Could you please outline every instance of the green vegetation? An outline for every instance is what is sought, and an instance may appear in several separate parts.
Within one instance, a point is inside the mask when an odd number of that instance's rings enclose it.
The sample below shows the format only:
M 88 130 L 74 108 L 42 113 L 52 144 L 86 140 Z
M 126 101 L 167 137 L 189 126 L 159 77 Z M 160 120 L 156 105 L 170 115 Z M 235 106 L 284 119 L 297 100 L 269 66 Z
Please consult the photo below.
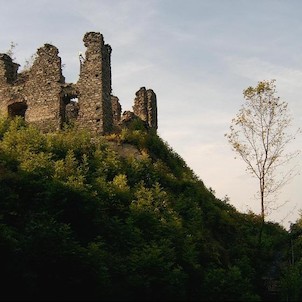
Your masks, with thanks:
M 261 216 L 240 213 L 226 201 L 219 200 L 187 166 L 185 162 L 164 142 L 156 134 L 137 127 L 122 131 L 120 135 L 96 138 L 87 133 L 68 128 L 61 132 L 45 134 L 17 119 L 0 121 L 0 190 L 1 300 L 45 300 L 166 301 L 256 301 L 286 298 L 294 300 L 301 299 L 301 288 L 296 284 L 301 284 L 301 253 L 295 253 L 295 263 L 289 266 L 287 261 L 291 256 L 290 234 L 277 224 L 266 222 L 263 229 L 263 243 L 260 250 L 257 244 L 257 231 L 261 224 Z M 141 156 L 122 156 L 111 148 L 111 143 L 122 146 L 127 143 L 137 147 L 141 152 Z M 269 290 L 269 279 L 279 281 L 276 293 Z M 295 236 L 295 249 L 302 245 Z

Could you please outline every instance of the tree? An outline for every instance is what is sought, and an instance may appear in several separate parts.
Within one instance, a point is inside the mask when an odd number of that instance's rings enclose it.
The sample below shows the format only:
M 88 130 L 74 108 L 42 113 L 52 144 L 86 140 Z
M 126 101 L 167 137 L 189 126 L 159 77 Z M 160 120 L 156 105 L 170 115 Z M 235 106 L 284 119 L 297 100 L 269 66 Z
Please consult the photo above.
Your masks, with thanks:
M 11 40 L 10 45 L 9 49 L 6 52 L 7 55 L 10 56 L 13 61 L 17 60 L 16 59 L 15 55 L 14 57 L 15 53 L 15 49 L 18 44 L 12 41 Z
M 275 198 L 277 193 L 295 174 L 295 167 L 284 170 L 286 164 L 300 153 L 297 151 L 289 152 L 285 149 L 291 141 L 293 141 L 300 130 L 293 134 L 289 133 L 288 130 L 291 125 L 292 119 L 288 111 L 288 104 L 280 99 L 276 94 L 276 89 L 275 80 L 266 81 L 260 81 L 256 87 L 249 87 L 243 91 L 244 98 L 246 102 L 239 111 L 235 118 L 232 119 L 230 131 L 226 136 L 232 148 L 243 160 L 247 165 L 247 171 L 259 180 L 259 195 L 261 203 L 261 226 L 259 236 L 259 243 L 261 243 L 261 239 L 264 223 L 268 208 L 269 202 L 277 203 L 276 199 L 269 199 L 272 194 Z

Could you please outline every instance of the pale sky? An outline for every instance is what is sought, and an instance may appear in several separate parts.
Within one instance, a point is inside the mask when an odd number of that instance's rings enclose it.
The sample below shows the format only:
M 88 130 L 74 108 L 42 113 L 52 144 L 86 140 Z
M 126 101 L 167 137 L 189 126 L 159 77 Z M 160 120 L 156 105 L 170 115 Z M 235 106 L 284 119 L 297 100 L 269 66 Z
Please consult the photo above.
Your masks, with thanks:
M 0 0 L 1 9 L 0 28 L 0 52 L 7 52 L 11 42 L 17 43 L 14 53 L 21 70 L 25 63 L 45 42 L 57 46 L 64 65 L 63 72 L 67 82 L 77 82 L 79 73 L 78 51 L 86 52 L 82 40 L 85 33 L 91 31 L 101 32 L 105 40 L 113 49 L 111 58 L 113 94 L 119 97 L 123 110 L 131 110 L 136 91 L 143 86 L 154 90 L 157 96 L 159 125 L 158 134 L 182 157 L 208 188 L 214 189 L 217 197 L 223 199 L 227 194 L 231 203 L 241 212 L 251 211 L 260 214 L 260 202 L 253 197 L 259 185 L 245 170 L 245 165 L 240 159 L 234 160 L 235 154 L 231 149 L 224 135 L 228 130 L 231 121 L 244 102 L 242 91 L 246 88 L 257 85 L 258 81 L 276 79 L 277 95 L 289 104 L 295 128 L 302 126 L 302 1 L 298 0 L 167 0 L 100 0 L 96 1 L 60 0 Z M 287 201 L 286 205 L 272 212 L 269 219 L 288 227 L 289 222 L 295 222 L 302 207 L 302 174 L 281 190 L 279 202 Z M 291 145 L 291 149 L 302 149 L 301 136 Z M 301 156 L 295 160 L 297 165 L 301 162 Z

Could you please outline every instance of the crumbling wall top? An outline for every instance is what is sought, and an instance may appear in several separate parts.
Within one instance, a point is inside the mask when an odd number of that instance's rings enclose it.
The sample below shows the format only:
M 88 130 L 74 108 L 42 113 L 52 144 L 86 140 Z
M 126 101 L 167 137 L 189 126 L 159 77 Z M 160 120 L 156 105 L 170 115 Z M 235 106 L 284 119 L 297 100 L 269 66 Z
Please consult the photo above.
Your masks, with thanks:
M 0 53 L 0 60 L 3 61 L 8 62 L 12 62 L 12 60 L 10 56 L 4 53 Z
M 87 32 L 84 36 L 83 40 L 85 47 L 89 47 L 92 44 L 104 44 L 104 42 L 103 35 L 101 33 L 97 32 Z
M 1 53 L 0 56 L 0 75 L 3 80 L 8 83 L 10 83 L 14 82 L 17 78 L 17 72 L 20 65 L 14 62 L 10 56 L 4 53 Z
M 91 56 L 93 56 L 98 53 L 101 53 L 102 49 L 107 52 L 108 55 L 111 55 L 112 49 L 109 44 L 104 45 L 104 39 L 102 34 L 98 32 L 87 32 L 84 36 L 83 41 L 86 48 L 86 60 L 89 60 Z
M 59 54 L 58 48 L 50 44 L 45 44 L 37 50 L 37 54 L 32 66 L 30 69 L 31 77 L 32 79 L 41 81 L 42 84 L 43 80 L 56 82 L 65 83 L 65 79 L 62 73 L 61 63 L 61 59 L 58 54 Z
M 41 56 L 45 55 L 52 56 L 57 56 L 59 52 L 59 50 L 54 46 L 50 44 L 44 44 L 44 46 L 40 47 L 37 52 L 38 55 Z

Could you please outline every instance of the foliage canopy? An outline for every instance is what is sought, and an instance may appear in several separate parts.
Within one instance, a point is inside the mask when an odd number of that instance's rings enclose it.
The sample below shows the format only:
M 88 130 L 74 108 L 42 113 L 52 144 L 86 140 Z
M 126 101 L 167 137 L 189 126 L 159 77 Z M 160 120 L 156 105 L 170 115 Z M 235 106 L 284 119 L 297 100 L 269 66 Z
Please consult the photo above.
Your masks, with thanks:
M 257 253 L 257 240 L 255 232 L 260 223 L 259 216 L 252 214 L 242 214 L 229 204 L 216 198 L 186 165 L 179 155 L 174 151 L 154 133 L 136 129 L 124 130 L 122 134 L 109 137 L 93 137 L 88 133 L 68 128 L 58 133 L 44 134 L 18 119 L 12 120 L 0 120 L 0 228 L 2 299 L 7 300 L 67 300 L 180 301 L 255 301 L 263 299 L 270 294 L 262 281 L 268 276 L 277 250 L 282 252 L 282 260 L 286 259 L 288 233 L 277 224 L 266 223 L 263 236 L 265 244 L 261 254 Z M 140 151 L 139 157 L 133 153 L 121 155 L 112 148 L 131 143 Z

